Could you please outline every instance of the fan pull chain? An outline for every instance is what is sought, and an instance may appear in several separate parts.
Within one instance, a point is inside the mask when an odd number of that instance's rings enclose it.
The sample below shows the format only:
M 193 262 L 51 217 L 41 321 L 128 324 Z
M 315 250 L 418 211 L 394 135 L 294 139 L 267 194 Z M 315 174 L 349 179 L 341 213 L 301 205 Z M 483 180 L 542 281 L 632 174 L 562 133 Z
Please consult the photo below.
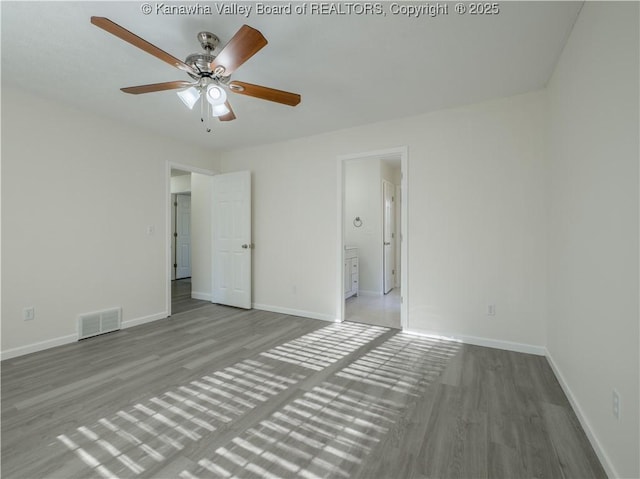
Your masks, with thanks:
M 208 133 L 212 132 L 211 131 L 210 124 L 210 117 L 213 113 L 210 109 L 209 102 L 205 100 L 204 96 L 201 96 L 200 100 L 201 104 L 201 122 L 204 123 L 205 128 Z

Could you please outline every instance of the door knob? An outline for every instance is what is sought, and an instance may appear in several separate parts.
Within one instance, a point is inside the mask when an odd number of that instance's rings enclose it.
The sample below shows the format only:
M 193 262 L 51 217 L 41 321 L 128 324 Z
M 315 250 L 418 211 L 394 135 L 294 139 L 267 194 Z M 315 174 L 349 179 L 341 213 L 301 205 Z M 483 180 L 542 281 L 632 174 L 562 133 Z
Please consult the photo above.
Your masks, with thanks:
M 241 246 L 243 249 L 247 249 L 249 247 L 248 244 L 242 244 L 242 246 Z
M 392 243 L 388 242 L 384 242 L 383 245 L 386 246 L 390 245 Z

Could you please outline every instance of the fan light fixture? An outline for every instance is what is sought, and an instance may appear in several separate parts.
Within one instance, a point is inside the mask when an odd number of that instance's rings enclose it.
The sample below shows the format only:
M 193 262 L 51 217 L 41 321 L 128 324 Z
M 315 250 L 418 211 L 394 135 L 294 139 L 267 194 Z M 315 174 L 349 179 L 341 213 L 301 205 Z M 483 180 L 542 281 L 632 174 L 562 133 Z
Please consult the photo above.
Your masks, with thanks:
M 190 87 L 186 89 L 178 91 L 177 94 L 182 101 L 189 109 L 193 109 L 194 106 L 200 98 L 203 91 L 206 91 L 205 95 L 207 102 L 211 105 L 211 109 L 210 109 L 212 116 L 219 117 L 227 114 L 231 111 L 226 105 L 227 95 L 224 89 L 217 85 L 213 84 L 210 84 L 205 87 Z
M 227 105 L 223 103 L 219 105 L 212 106 L 212 115 L 217 117 L 226 115 L 230 112 L 229 108 L 226 106 Z
M 189 109 L 193 109 L 193 107 L 198 100 L 200 96 L 200 92 L 194 87 L 190 87 L 186 89 L 178 91 L 177 94 L 183 102 Z
M 207 86 L 207 94 L 206 92 L 207 101 L 213 106 L 223 105 L 226 101 L 227 96 L 225 91 L 217 85 L 211 84 Z

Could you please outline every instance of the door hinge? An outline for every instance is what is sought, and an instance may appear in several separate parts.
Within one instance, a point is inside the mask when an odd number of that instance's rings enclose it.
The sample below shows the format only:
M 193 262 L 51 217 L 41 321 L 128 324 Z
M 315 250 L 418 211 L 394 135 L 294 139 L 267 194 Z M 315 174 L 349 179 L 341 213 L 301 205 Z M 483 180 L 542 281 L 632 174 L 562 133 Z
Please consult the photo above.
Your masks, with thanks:
M 174 238 L 177 238 L 178 235 L 177 232 L 174 232 L 173 234 Z
M 174 206 L 178 206 L 178 205 L 177 201 L 173 203 Z
M 177 268 L 177 263 L 174 263 L 173 266 L 175 268 Z
M 395 269 L 392 269 L 392 275 L 395 275 Z

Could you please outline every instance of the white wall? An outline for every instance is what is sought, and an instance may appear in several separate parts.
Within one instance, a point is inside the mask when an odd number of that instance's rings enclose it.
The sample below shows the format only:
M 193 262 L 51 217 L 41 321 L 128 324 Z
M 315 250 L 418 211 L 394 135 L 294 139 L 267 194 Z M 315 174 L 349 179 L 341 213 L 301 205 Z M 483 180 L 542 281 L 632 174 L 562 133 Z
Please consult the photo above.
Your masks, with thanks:
M 409 329 L 492 339 L 502 345 L 517 346 L 506 342 L 537 346 L 534 351 L 541 352 L 546 340 L 546 269 L 545 112 L 544 91 L 530 94 L 276 144 L 222 153 L 222 171 L 252 170 L 254 177 L 254 302 L 282 309 L 305 310 L 327 319 L 337 317 L 335 279 L 343 267 L 336 256 L 337 232 L 337 156 L 404 146 L 409 146 L 408 183 L 408 320 Z M 488 301 L 497 304 L 497 316 L 489 318 L 485 315 Z
M 382 258 L 381 159 L 359 159 L 345 161 L 344 178 L 344 206 L 345 210 L 344 221 L 344 227 L 345 245 L 358 246 L 359 280 L 359 294 L 382 294 Z M 362 227 L 354 226 L 353 221 L 356 216 L 361 217 Z
M 191 179 L 192 192 L 191 213 L 192 240 L 191 244 L 192 264 L 192 297 L 196 299 L 211 300 L 211 267 L 212 263 L 211 250 L 211 193 L 212 177 L 192 172 Z
M 166 286 L 167 260 L 165 231 L 167 226 L 167 161 L 188 161 L 199 167 L 215 168 L 214 157 L 211 153 L 140 131 L 49 101 L 34 97 L 22 91 L 3 86 L 2 105 L 2 350 L 4 357 L 71 340 L 75 337 L 76 319 L 79 314 L 116 306 L 123 307 L 123 319 L 130 324 L 166 316 L 167 293 Z M 35 321 L 24 322 L 21 311 L 28 306 L 35 306 Z M 148 234 L 148 226 L 153 226 L 153 234 Z
M 602 455 L 611 477 L 640 478 L 639 353 L 639 286 L 638 275 L 639 253 L 639 122 L 638 117 L 639 95 L 639 10 L 637 2 L 607 3 L 586 2 L 549 85 L 550 123 L 550 149 L 549 306 L 548 349 L 556 368 L 585 423 L 599 444 Z M 620 421 L 612 417 L 612 391 L 615 387 L 620 392 L 622 408 Z

